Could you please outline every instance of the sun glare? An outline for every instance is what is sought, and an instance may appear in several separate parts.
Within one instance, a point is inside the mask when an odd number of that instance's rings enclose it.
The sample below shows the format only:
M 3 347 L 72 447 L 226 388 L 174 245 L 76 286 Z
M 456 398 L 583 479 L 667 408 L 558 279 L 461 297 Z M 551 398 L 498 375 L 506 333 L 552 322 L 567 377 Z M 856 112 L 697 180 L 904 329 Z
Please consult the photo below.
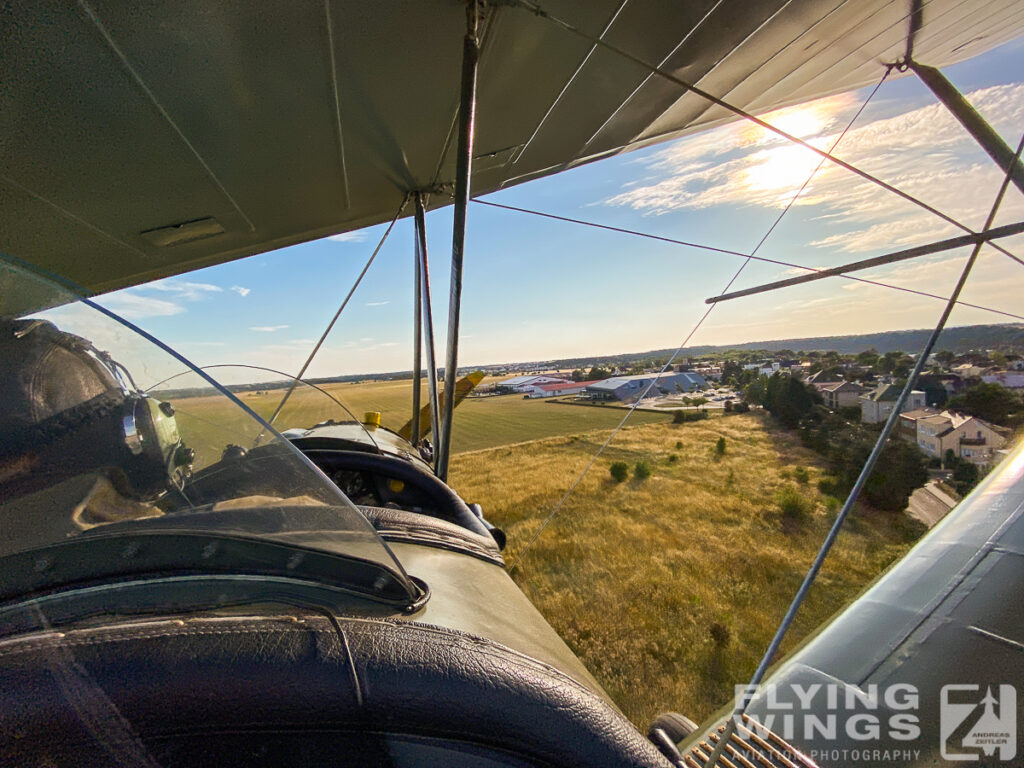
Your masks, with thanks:
M 818 135 L 832 126 L 838 114 L 852 103 L 852 94 L 840 94 L 801 105 L 781 109 L 759 116 L 762 120 L 793 136 L 804 139 Z M 742 128 L 741 143 L 748 145 L 765 143 L 772 140 L 785 141 L 774 133 L 754 124 L 747 124 Z
M 744 185 L 754 191 L 767 192 L 792 190 L 800 186 L 816 168 L 820 160 L 819 156 L 803 147 L 793 145 L 774 148 L 756 153 L 751 159 L 752 165 L 744 170 L 742 176 Z

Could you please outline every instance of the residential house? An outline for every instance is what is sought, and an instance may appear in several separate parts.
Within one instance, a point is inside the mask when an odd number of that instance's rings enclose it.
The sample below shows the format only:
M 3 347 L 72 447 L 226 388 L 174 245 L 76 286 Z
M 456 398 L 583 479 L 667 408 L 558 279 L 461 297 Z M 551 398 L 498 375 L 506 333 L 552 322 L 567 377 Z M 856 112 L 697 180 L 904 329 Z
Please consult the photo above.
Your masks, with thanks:
M 854 382 L 840 381 L 838 382 L 814 382 L 813 386 L 822 395 L 825 406 L 834 411 L 844 407 L 857 407 L 860 403 L 860 396 L 869 390 L 865 387 Z
M 989 366 L 979 366 L 967 363 L 952 367 L 951 371 L 959 376 L 963 378 L 979 378 L 995 369 Z
M 1010 389 L 1024 389 L 1024 372 L 1012 371 L 992 371 L 981 376 L 982 381 L 986 383 L 995 383 Z
M 941 409 L 930 407 L 926 407 L 918 409 L 905 411 L 900 414 L 900 419 L 897 425 L 897 435 L 916 445 L 918 442 L 918 424 L 919 420 L 937 415 L 941 413 Z
M 866 423 L 877 423 L 886 420 L 891 412 L 901 392 L 901 388 L 892 384 L 882 385 L 858 397 L 861 407 L 861 422 Z M 904 406 L 903 411 L 919 409 L 925 407 L 925 392 L 918 390 L 912 390 Z
M 976 417 L 948 410 L 940 413 L 917 419 L 917 443 L 921 450 L 931 456 L 941 458 L 950 450 L 957 456 L 980 466 L 986 466 L 992 462 L 997 452 L 1005 446 L 1007 441 L 1004 431 Z

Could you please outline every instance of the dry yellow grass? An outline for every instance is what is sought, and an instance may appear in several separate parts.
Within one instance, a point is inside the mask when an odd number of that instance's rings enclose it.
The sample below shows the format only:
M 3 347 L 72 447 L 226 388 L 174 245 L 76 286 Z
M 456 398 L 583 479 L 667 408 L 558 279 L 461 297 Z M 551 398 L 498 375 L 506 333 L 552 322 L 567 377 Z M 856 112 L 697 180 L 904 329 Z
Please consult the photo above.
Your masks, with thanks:
M 759 415 L 749 414 L 681 425 L 657 424 L 624 428 L 512 574 L 530 598 L 600 680 L 629 718 L 643 728 L 661 711 L 673 709 L 702 720 L 730 699 L 733 685 L 747 681 L 834 517 L 836 503 L 816 491 L 821 459 L 801 447 L 790 434 L 773 428 Z M 452 459 L 451 483 L 469 501 L 482 503 L 488 517 L 509 533 L 508 561 L 512 561 L 609 433 L 600 431 L 463 454 Z M 833 551 L 783 647 L 784 653 L 853 597 L 908 547 L 921 531 L 901 515 L 858 509 Z M 796 527 L 784 523 L 775 498 L 782 487 L 795 487 L 814 511 L 809 520 Z M 615 484 L 607 471 L 612 461 L 626 461 L 631 467 L 631 479 Z M 644 482 L 632 478 L 632 467 L 641 459 L 651 463 L 654 475 Z M 716 643 L 710 628 L 717 623 L 726 629 L 729 641 Z M 808 468 L 809 482 L 800 483 L 793 471 L 798 465 Z M 714 448 L 720 436 L 726 439 L 726 454 L 716 459 Z

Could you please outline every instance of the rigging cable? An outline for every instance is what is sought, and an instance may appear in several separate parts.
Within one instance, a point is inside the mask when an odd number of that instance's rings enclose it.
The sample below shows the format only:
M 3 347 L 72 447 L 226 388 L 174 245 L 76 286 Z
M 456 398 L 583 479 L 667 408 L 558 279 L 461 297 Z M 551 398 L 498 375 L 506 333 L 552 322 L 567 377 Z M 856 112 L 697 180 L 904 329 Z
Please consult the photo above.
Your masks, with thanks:
M 567 21 L 549 13 L 533 0 L 507 0 L 508 4 L 521 8 L 538 16 L 594 45 L 600 46 L 617 55 L 699 97 L 814 153 L 869 182 L 919 207 L 969 234 L 978 234 L 969 227 L 918 198 L 833 155 L 834 146 L 826 151 L 765 121 L 749 112 L 690 83 L 599 37 L 595 37 Z M 992 247 L 1022 265 L 1024 261 L 998 244 L 992 243 Z M 894 69 L 894 65 L 889 65 L 888 70 Z
M 599 223 L 476 198 L 472 202 L 487 206 L 551 219 L 640 237 L 722 254 L 735 256 L 784 267 L 802 270 L 812 274 L 824 272 L 828 270 L 761 256 L 746 254 L 742 252 L 668 237 Z M 837 274 L 833 276 L 861 283 L 886 288 L 945 302 L 948 297 L 877 280 L 845 274 Z M 985 311 L 1018 320 L 1024 320 L 1024 316 L 985 306 L 962 301 L 958 301 L 959 306 Z
M 798 611 L 835 541 L 843 524 L 872 472 L 933 349 L 975 264 L 983 244 L 979 242 L 974 246 L 955 287 L 936 325 L 919 355 L 903 389 L 892 409 L 879 436 L 858 477 L 773 637 L 715 747 L 704 768 L 715 768 L 726 746 L 730 741 L 769 665 L 777 652 Z M 1000 187 L 987 218 L 985 230 L 992 225 L 1013 175 L 1011 165 Z M 1024 134 L 1022 136 L 1015 155 L 1018 160 L 1024 148 Z
M 524 547 L 508 567 L 508 573 L 512 572 L 551 522 L 605 450 L 635 411 L 656 383 L 694 336 L 717 305 L 711 304 L 653 379 L 647 385 L 619 423 L 600 447 L 583 470 L 577 477 Z M 749 254 L 744 254 L 745 259 L 729 280 L 723 293 L 727 292 L 751 261 L 756 258 L 756 253 L 765 242 L 810 183 L 825 162 L 824 157 L 807 178 Z M 831 149 L 835 148 L 853 126 L 887 78 L 891 71 L 891 67 L 886 69 L 879 81 L 833 143 Z
M 267 424 L 272 425 L 308 368 L 347 305 L 383 246 L 396 223 L 401 216 L 410 198 L 410 193 L 406 193 L 396 213 L 343 301 L 323 332 L 270 418 L 267 420 Z M 263 435 L 262 431 L 256 441 L 257 445 Z

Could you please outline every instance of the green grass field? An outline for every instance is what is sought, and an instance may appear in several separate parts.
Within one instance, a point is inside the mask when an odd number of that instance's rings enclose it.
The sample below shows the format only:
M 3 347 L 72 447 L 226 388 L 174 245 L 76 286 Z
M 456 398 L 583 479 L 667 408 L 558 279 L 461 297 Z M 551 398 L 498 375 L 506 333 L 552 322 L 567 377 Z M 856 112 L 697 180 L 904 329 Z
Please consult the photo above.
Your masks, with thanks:
M 759 415 L 749 413 L 685 424 L 649 424 L 624 429 L 512 573 L 517 582 L 638 727 L 644 729 L 660 711 L 675 710 L 701 721 L 732 698 L 733 685 L 747 682 L 834 517 L 837 502 L 817 492 L 816 482 L 822 475 L 818 457 Z M 481 503 L 488 518 L 508 533 L 507 562 L 513 561 L 607 436 L 604 430 L 455 456 L 451 468 L 451 483 L 468 501 Z M 857 509 L 828 560 L 783 647 L 784 653 L 840 608 L 913 543 L 923 530 L 906 515 Z M 806 520 L 787 519 L 782 510 L 784 492 L 798 499 Z M 614 460 L 630 464 L 630 478 L 621 484 L 610 479 L 609 466 Z M 637 461 L 649 462 L 654 475 L 640 482 L 632 476 Z M 720 437 L 726 437 L 726 454 L 716 458 L 714 447 Z
M 478 450 L 554 436 L 571 434 L 596 429 L 612 429 L 625 415 L 624 409 L 607 407 L 585 407 L 541 400 L 528 400 L 516 395 L 468 399 L 458 407 L 453 438 L 453 453 Z M 381 411 L 383 425 L 398 430 L 411 416 L 411 381 L 331 384 L 322 387 L 342 403 L 360 420 L 367 411 Z M 219 444 L 239 441 L 232 433 L 244 429 L 251 431 L 221 397 L 175 399 L 179 423 L 186 441 Z M 281 431 L 294 427 L 307 427 L 329 418 L 346 419 L 345 413 L 325 395 L 310 388 L 298 387 L 274 424 Z M 265 393 L 239 393 L 240 400 L 263 417 L 269 419 L 285 390 L 272 390 Z M 631 424 L 667 422 L 672 415 L 653 412 L 637 411 L 630 420 Z M 428 402 L 425 386 L 422 403 Z

